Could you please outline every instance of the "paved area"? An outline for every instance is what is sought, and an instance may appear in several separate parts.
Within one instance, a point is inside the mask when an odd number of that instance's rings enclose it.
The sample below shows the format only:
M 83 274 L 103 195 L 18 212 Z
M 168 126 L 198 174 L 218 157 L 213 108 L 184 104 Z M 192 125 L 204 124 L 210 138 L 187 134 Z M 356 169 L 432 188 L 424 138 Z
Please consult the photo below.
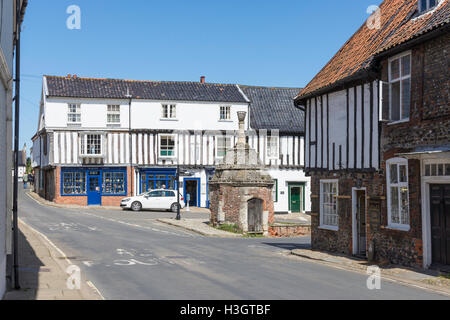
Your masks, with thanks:
M 275 214 L 275 223 L 293 223 L 309 225 L 311 224 L 311 216 L 304 213 L 291 213 L 287 214 Z
M 147 212 L 137 215 L 115 210 L 74 209 L 50 207 L 40 204 L 21 192 L 20 197 L 19 215 L 26 223 L 45 235 L 68 256 L 72 263 L 80 267 L 82 271 L 106 299 L 182 299 L 205 300 L 228 299 L 264 300 L 351 299 L 449 299 L 445 295 L 389 281 L 382 280 L 382 290 L 368 290 L 367 285 L 367 275 L 334 268 L 291 255 L 293 249 L 309 249 L 311 240 L 307 237 L 283 239 L 251 238 L 226 238 L 206 237 L 193 232 L 159 222 L 159 213 Z
M 420 286 L 432 290 L 437 290 L 450 296 L 450 279 L 437 271 L 429 270 L 419 270 L 391 265 L 384 265 L 380 267 L 382 277 L 407 284 Z M 293 249 L 291 253 L 296 256 L 318 262 L 330 266 L 364 273 L 367 271 L 367 267 L 373 265 L 365 260 L 355 257 L 351 257 L 343 255 L 324 252 L 314 251 L 308 248 Z
M 180 227 L 200 234 L 205 236 L 209 236 L 225 238 L 238 238 L 243 236 L 241 235 L 219 230 L 210 226 L 209 223 L 209 219 L 183 219 L 179 220 L 173 219 L 158 219 L 158 221 L 174 226 Z
M 72 264 L 68 258 L 44 236 L 19 220 L 19 266 L 20 290 L 9 291 L 5 296 L 5 300 L 102 300 L 101 296 L 92 284 L 81 277 L 79 283 L 80 287 L 76 286 L 69 288 L 67 282 L 70 276 L 66 271 Z

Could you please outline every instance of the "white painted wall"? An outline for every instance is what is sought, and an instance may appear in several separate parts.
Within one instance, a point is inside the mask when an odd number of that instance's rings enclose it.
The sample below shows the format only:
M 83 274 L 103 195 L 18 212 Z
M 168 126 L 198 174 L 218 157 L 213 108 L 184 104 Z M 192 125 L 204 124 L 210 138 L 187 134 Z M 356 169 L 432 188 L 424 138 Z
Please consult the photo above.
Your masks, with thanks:
M 13 60 L 13 29 L 14 19 L 13 0 L 3 0 L 0 13 L 2 17 L 1 22 L 2 35 L 0 45 L 0 55 L 5 64 L 0 64 L 2 78 L 0 84 L 0 300 L 5 292 L 6 282 L 6 255 L 11 253 L 11 220 L 12 198 L 12 177 L 11 173 L 12 167 L 11 163 L 12 155 L 12 125 L 11 121 L 12 117 L 12 88 Z
M 289 212 L 289 191 L 288 187 L 289 183 L 305 183 L 305 211 L 310 213 L 311 209 L 311 203 L 310 199 L 311 194 L 310 187 L 310 178 L 305 176 L 304 171 L 300 170 L 286 169 L 276 169 L 268 171 L 272 178 L 278 180 L 278 201 L 274 203 L 274 208 L 275 212 Z
M 378 112 L 379 108 L 378 93 L 378 83 L 373 81 L 372 120 L 372 129 L 370 120 L 371 116 L 370 110 L 371 102 L 370 82 L 358 87 L 349 88 L 347 97 L 347 90 L 336 91 L 323 96 L 310 99 L 307 103 L 306 126 L 306 168 L 320 168 L 334 170 L 347 169 L 378 169 L 379 165 L 378 146 Z M 372 165 L 370 161 L 370 148 L 372 142 Z M 356 165 L 355 162 L 355 135 L 356 137 Z M 355 111 L 355 90 L 356 92 L 356 114 Z M 347 145 L 347 124 L 348 126 L 348 146 Z M 341 147 L 341 164 L 340 159 L 339 147 Z M 333 143 L 334 145 L 334 164 L 333 161 Z M 348 147 L 348 167 L 347 164 L 347 147 Z M 348 116 L 347 113 L 347 98 L 348 100 Z M 327 118 L 327 105 L 329 109 Z M 372 141 L 370 138 L 372 132 Z

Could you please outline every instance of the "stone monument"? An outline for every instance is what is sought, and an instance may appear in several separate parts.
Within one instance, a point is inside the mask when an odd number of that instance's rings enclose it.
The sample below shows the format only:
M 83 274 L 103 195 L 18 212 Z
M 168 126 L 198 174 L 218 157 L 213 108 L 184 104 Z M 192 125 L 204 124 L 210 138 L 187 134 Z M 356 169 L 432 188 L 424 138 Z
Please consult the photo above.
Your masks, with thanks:
M 211 217 L 211 223 L 215 226 L 228 223 L 235 224 L 243 233 L 257 233 L 268 235 L 269 231 L 269 225 L 274 222 L 274 214 L 273 195 L 272 190 L 274 185 L 274 181 L 264 168 L 256 151 L 250 148 L 246 142 L 245 127 L 246 112 L 238 112 L 239 126 L 239 136 L 236 145 L 232 148 L 227 150 L 223 164 L 218 165 L 216 169 L 215 174 L 209 184 Z

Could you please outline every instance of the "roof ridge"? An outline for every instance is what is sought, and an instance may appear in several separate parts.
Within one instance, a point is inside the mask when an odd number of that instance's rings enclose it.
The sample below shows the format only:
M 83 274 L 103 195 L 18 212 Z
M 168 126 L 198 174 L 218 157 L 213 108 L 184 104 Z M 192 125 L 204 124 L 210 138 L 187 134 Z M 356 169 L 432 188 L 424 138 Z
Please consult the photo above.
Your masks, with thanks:
M 85 77 L 81 77 L 77 76 L 76 78 L 72 77 L 63 76 L 47 75 L 43 75 L 43 77 L 50 78 L 70 79 L 81 80 L 101 80 L 129 82 L 151 83 L 186 83 L 190 84 L 209 85 L 220 85 L 233 86 L 237 84 L 233 83 L 221 83 L 207 82 L 203 83 L 195 81 L 166 81 L 144 80 L 125 79 L 115 78 L 105 78 Z

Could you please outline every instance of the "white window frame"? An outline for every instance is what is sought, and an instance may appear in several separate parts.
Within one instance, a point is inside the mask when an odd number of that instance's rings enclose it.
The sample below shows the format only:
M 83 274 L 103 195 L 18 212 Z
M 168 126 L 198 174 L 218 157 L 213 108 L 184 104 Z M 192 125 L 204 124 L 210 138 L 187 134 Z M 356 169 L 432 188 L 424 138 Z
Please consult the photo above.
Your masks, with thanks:
M 80 156 L 85 157 L 103 157 L 103 153 L 104 149 L 103 144 L 104 141 L 103 134 L 97 133 L 85 133 L 80 135 Z M 100 138 L 100 153 L 92 154 L 87 152 L 87 146 L 88 136 L 99 136 Z
M 73 103 L 69 103 L 68 106 L 68 116 L 67 121 L 68 125 L 81 125 L 81 105 L 79 104 Z M 76 117 L 79 116 L 79 121 L 70 121 L 70 116 L 73 115 Z M 71 111 L 72 106 L 73 107 L 75 107 L 76 112 Z
M 266 157 L 270 160 L 278 160 L 279 158 L 279 143 L 280 137 L 278 136 L 267 136 L 266 143 Z M 269 140 L 271 140 L 274 139 L 276 140 L 276 154 L 274 155 L 270 155 L 269 153 L 269 149 L 270 145 Z
M 110 126 L 120 126 L 121 124 L 121 106 L 119 105 L 107 105 L 107 125 Z M 110 115 L 118 116 L 118 121 L 110 121 Z M 114 108 L 116 110 L 111 110 Z
M 320 183 L 320 229 L 325 229 L 334 231 L 338 231 L 339 229 L 339 180 L 337 179 L 332 179 L 328 180 L 321 180 Z M 324 184 L 336 184 L 336 213 L 335 213 L 337 217 L 337 225 L 328 225 L 324 223 L 324 195 L 323 190 Z
M 225 146 L 226 150 L 231 148 L 232 146 L 233 140 L 233 136 L 225 135 L 218 135 L 220 136 L 216 136 L 215 152 L 217 160 L 218 159 L 223 159 L 226 157 L 224 156 L 219 156 L 218 152 L 219 150 L 219 140 L 224 139 L 225 139 Z M 227 139 L 229 142 L 229 144 L 226 143 Z
M 220 106 L 219 111 L 219 121 L 231 121 L 231 106 Z M 226 116 L 223 119 L 222 115 Z
M 161 120 L 177 120 L 177 105 L 175 104 L 162 104 L 161 111 Z
M 441 1 L 439 0 L 435 0 L 435 4 L 434 6 L 430 6 L 430 0 L 419 0 L 418 3 L 418 10 L 419 14 L 421 14 L 426 13 L 439 6 L 439 5 Z M 426 9 L 421 11 L 422 5 L 425 1 L 426 3 Z
M 388 220 L 388 224 L 387 228 L 391 229 L 395 229 L 405 231 L 410 231 L 410 210 L 409 187 L 409 178 L 408 174 L 409 170 L 408 164 L 408 160 L 404 158 L 393 158 L 386 161 L 386 186 L 387 202 Z M 392 223 L 392 203 L 391 190 L 392 186 L 398 188 L 398 203 L 399 217 L 400 223 Z M 408 191 L 407 200 L 408 198 L 408 214 L 407 212 L 408 220 L 405 224 L 402 217 L 401 206 L 401 194 L 400 189 L 406 187 Z M 391 165 L 397 165 L 397 173 L 398 183 L 391 183 Z M 406 182 L 400 182 L 400 166 L 406 166 Z
M 158 157 L 162 159 L 173 159 L 177 157 L 177 144 L 178 146 L 177 139 L 177 135 L 175 134 L 159 134 L 158 139 Z M 174 142 L 175 142 L 173 151 L 173 155 L 161 155 L 161 150 L 162 152 L 161 145 L 162 147 L 161 141 L 163 137 L 169 137 L 173 138 Z
M 412 66 L 412 55 L 410 50 L 390 58 L 388 61 L 388 72 L 389 94 L 389 119 L 391 120 L 390 124 L 393 124 L 405 122 L 409 122 L 411 117 L 402 118 L 403 110 L 403 84 L 402 84 L 404 80 L 410 80 L 410 106 L 409 108 L 411 112 L 411 100 L 412 84 L 411 80 Z M 399 109 L 400 119 L 398 120 L 392 120 L 392 85 L 398 82 L 400 83 L 400 111 Z M 402 58 L 406 56 L 410 56 L 410 69 L 409 67 L 410 73 L 406 76 L 402 76 Z M 399 78 L 392 79 L 392 73 L 391 66 L 393 61 L 399 60 Z

